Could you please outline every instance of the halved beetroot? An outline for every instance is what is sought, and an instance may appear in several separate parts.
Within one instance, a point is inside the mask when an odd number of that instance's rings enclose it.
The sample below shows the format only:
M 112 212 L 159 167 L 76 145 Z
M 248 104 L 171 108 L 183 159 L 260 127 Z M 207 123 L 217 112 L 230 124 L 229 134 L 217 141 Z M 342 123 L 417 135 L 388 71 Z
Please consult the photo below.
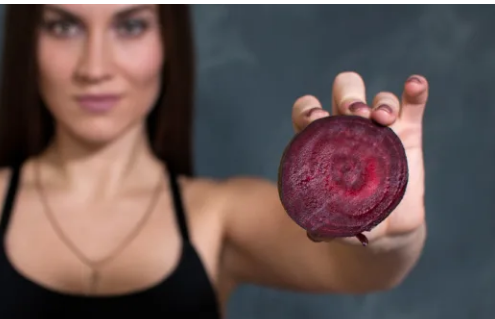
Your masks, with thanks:
M 371 230 L 389 216 L 403 198 L 408 181 L 408 168 L 406 154 L 400 139 L 392 129 L 378 124 L 371 120 L 356 116 L 330 116 L 316 120 L 295 136 L 284 151 L 279 169 L 278 184 L 280 199 L 288 215 L 300 226 L 314 235 L 324 237 L 356 237 L 366 246 L 367 239 L 363 232 Z

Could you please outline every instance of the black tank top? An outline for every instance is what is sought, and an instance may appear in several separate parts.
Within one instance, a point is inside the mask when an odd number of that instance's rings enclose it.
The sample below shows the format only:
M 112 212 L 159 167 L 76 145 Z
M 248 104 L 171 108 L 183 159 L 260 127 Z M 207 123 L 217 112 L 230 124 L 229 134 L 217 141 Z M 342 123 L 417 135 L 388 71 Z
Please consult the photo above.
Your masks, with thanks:
M 21 164 L 13 167 L 10 181 L 5 198 L 0 228 L 0 319 L 7 319 L 21 318 L 25 319 L 86 318 L 104 318 L 109 319 L 113 316 L 120 318 L 126 316 L 132 318 L 187 318 L 216 319 L 220 318 L 216 295 L 201 260 L 190 240 L 179 188 L 176 176 L 173 172 L 169 172 L 171 188 L 175 207 L 176 217 L 182 239 L 182 250 L 180 260 L 174 271 L 166 278 L 148 289 L 123 295 L 113 296 L 94 296 L 88 297 L 80 295 L 62 293 L 42 287 L 25 277 L 15 269 L 6 255 L 4 241 L 15 200 L 19 181 Z

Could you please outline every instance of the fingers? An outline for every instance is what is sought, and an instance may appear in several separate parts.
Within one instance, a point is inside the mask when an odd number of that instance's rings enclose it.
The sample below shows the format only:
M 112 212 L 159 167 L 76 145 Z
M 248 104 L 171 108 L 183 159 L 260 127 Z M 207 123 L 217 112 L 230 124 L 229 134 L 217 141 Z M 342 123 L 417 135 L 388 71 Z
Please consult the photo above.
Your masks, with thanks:
M 395 95 L 389 92 L 382 92 L 377 94 L 373 102 L 373 109 L 371 118 L 383 125 L 390 126 L 396 123 L 396 121 L 400 119 L 400 123 L 417 124 L 421 125 L 424 111 L 428 95 L 428 85 L 427 81 L 424 77 L 417 75 L 412 75 L 406 80 L 402 97 L 402 104 Z
M 320 242 L 323 240 L 317 237 L 318 236 L 313 235 L 308 232 L 306 233 L 308 238 L 308 239 L 316 243 Z
M 329 242 L 335 239 L 333 238 L 326 238 L 320 237 L 316 235 L 312 234 L 308 232 L 306 233 L 308 238 L 308 239 L 316 243 L 323 242 Z
M 381 92 L 376 95 L 370 108 L 366 102 L 366 89 L 365 84 L 361 76 L 354 72 L 344 72 L 337 75 L 333 84 L 332 107 L 332 115 L 357 115 L 372 119 L 378 123 L 385 126 L 391 126 L 399 121 L 408 123 L 421 125 L 425 107 L 428 97 L 428 83 L 426 79 L 419 75 L 413 75 L 409 77 L 405 84 L 401 102 L 394 94 L 387 92 Z M 294 128 L 297 133 L 303 130 L 308 124 L 317 119 L 324 117 L 329 116 L 329 112 L 323 109 L 321 104 L 318 99 L 310 95 L 299 98 L 293 106 L 292 119 Z
M 345 72 L 339 74 L 335 79 L 333 86 L 332 109 L 332 115 L 358 115 L 366 117 L 370 117 L 371 109 L 366 104 L 366 93 L 365 84 L 360 75 L 354 72 Z
M 408 122 L 412 124 L 421 124 L 424 112 L 428 97 L 429 86 L 427 80 L 423 77 L 419 75 L 411 75 L 405 83 L 402 99 L 401 121 Z
M 392 93 L 388 92 L 379 92 L 375 97 L 372 104 L 372 109 L 371 118 L 381 125 L 388 126 L 393 124 L 397 119 L 400 113 L 400 102 L 396 95 Z
M 329 112 L 323 109 L 321 104 L 317 98 L 311 95 L 307 95 L 300 98 L 295 102 L 293 107 L 292 114 L 292 120 L 294 129 L 297 133 L 304 129 L 308 124 L 317 119 L 327 116 L 329 116 Z

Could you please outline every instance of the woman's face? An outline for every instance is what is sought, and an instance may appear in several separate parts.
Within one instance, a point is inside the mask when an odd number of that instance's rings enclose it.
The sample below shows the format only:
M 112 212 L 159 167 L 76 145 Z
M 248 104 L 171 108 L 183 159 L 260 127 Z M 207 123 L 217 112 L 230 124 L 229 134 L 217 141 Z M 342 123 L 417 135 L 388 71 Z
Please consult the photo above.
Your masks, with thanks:
M 126 132 L 130 128 L 142 124 L 157 99 L 160 90 L 162 66 L 164 62 L 164 49 L 161 42 L 158 9 L 156 5 L 142 5 L 114 4 L 104 5 L 68 4 L 66 5 L 44 5 L 38 39 L 37 59 L 39 70 L 39 83 L 41 96 L 47 107 L 58 123 L 58 128 L 84 141 L 99 144 L 109 142 Z

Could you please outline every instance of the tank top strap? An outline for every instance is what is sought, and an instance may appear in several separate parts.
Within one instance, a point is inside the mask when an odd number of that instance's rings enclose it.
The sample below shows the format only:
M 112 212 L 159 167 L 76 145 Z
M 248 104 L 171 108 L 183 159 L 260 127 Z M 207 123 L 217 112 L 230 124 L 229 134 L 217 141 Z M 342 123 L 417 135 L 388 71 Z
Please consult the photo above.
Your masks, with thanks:
M 178 177 L 174 170 L 169 167 L 168 172 L 169 179 L 174 205 L 174 209 L 181 236 L 184 242 L 190 242 L 190 238 L 189 233 L 183 202 L 183 197 L 182 199 L 180 187 L 178 181 Z
M 2 215 L 0 221 L 0 232 L 4 235 L 7 230 L 12 213 L 18 187 L 20 177 L 21 165 L 20 163 L 11 166 L 11 173 L 7 188 L 5 197 L 4 198 L 4 202 L 2 210 Z

